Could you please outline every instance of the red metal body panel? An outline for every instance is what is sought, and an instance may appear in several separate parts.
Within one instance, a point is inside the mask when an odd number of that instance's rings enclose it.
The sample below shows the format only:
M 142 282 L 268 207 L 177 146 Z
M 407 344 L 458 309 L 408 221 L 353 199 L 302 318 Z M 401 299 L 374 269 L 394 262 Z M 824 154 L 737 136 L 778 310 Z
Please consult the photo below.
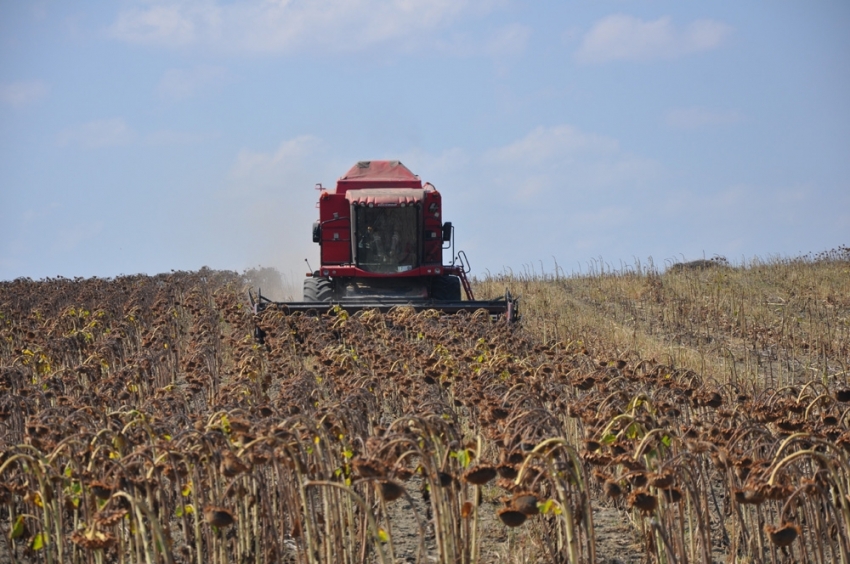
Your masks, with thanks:
M 402 164 L 398 161 L 361 161 L 356 164 L 342 177 L 337 181 L 336 194 L 343 194 L 349 189 L 372 188 L 422 188 L 422 181 Z
M 323 265 L 333 265 L 348 264 L 352 262 L 352 257 L 350 211 L 349 203 L 344 196 L 322 191 L 320 198 L 319 206 L 320 210 L 320 221 L 322 226 L 321 247 L 321 261 Z
M 432 188 L 430 184 L 426 184 L 425 200 L 423 205 L 424 223 L 423 264 L 427 265 L 442 264 L 442 228 L 441 205 L 441 196 L 435 189 L 427 190 L 428 186 Z
M 423 266 L 403 272 L 390 274 L 382 273 L 369 272 L 352 265 L 323 265 L 320 271 L 321 276 L 327 277 L 384 278 L 409 278 L 428 276 L 434 276 L 447 274 L 460 276 L 463 271 L 459 266 L 442 265 Z

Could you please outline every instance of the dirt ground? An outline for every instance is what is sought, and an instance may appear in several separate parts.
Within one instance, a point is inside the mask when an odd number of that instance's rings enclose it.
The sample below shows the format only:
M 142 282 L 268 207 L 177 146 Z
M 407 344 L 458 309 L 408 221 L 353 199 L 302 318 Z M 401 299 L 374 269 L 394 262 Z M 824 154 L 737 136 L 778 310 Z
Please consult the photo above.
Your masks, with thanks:
M 524 542 L 527 535 L 522 527 L 514 530 L 507 528 L 497 519 L 496 512 L 502 505 L 495 495 L 490 499 L 485 495 L 482 503 L 479 507 L 479 533 L 484 540 L 479 560 L 483 564 L 530 562 L 546 563 L 542 556 L 532 556 L 540 551 L 539 547 L 530 546 Z M 643 548 L 625 511 L 610 505 L 595 505 L 593 516 L 596 539 L 597 563 L 602 564 L 638 564 L 646 561 L 643 555 Z M 409 501 L 403 497 L 389 508 L 397 564 L 416 563 L 419 546 L 419 526 Z M 425 548 L 422 563 L 438 562 L 438 553 L 433 528 L 428 521 L 425 532 Z M 417 489 L 417 485 L 413 479 L 409 485 L 410 498 L 413 502 L 413 508 L 424 520 L 428 508 Z M 534 517 L 524 527 L 533 524 Z

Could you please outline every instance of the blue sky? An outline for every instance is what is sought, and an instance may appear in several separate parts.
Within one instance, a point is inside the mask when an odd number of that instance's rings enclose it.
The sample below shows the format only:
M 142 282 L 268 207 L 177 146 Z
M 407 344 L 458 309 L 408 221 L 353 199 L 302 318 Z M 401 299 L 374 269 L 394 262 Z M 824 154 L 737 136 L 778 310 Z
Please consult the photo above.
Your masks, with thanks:
M 575 272 L 600 259 L 616 268 L 651 258 L 657 265 L 718 254 L 733 260 L 822 251 L 850 241 L 850 3 L 839 1 L 704 2 L 605 0 L 564 2 L 493 0 L 312 0 L 221 2 L 210 0 L 115 2 L 2 2 L 0 16 L 0 279 L 118 275 L 212 268 L 240 270 L 269 265 L 296 279 L 319 257 L 309 229 L 317 215 L 315 183 L 331 186 L 357 160 L 398 159 L 443 193 L 445 218 L 455 223 L 458 247 L 466 250 L 476 275 L 554 266 Z

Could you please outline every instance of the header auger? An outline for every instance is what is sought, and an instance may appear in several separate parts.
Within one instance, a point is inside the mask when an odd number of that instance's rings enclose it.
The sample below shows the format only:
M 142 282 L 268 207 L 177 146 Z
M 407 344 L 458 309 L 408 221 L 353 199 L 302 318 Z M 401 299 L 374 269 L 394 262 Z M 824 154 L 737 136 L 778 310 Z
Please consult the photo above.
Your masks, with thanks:
M 510 323 L 518 319 L 517 300 L 506 291 L 505 297 L 494 300 L 475 300 L 467 275 L 470 265 L 463 251 L 454 252 L 454 229 L 451 223 L 442 221 L 441 195 L 431 183 L 424 183 L 399 161 L 360 161 L 338 180 L 335 191 L 324 190 L 319 184 L 319 220 L 313 224 L 313 242 L 320 244 L 320 267 L 306 276 L 303 286 L 303 302 L 273 302 L 259 293 L 255 298 L 249 291 L 249 297 L 255 313 L 271 307 L 291 312 L 324 311 L 337 306 L 350 312 L 371 309 L 386 311 L 394 307 L 410 306 L 418 310 L 433 309 L 449 313 L 484 309 L 492 316 L 504 316 Z M 443 265 L 443 249 L 452 253 L 451 264 Z

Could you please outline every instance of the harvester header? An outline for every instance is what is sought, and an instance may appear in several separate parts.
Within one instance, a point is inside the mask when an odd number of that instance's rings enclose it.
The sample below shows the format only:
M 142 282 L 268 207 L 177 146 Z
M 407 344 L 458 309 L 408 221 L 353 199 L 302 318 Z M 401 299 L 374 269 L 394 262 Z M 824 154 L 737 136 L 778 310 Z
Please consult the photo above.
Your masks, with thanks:
M 256 311 L 272 306 L 291 311 L 326 310 L 336 304 L 347 310 L 376 309 L 384 311 L 397 306 L 408 305 L 418 309 L 435 309 L 447 312 L 484 309 L 494 316 L 505 315 L 510 322 L 517 319 L 517 301 L 508 294 L 498 300 L 476 301 L 466 275 L 470 269 L 464 251 L 454 252 L 454 229 L 451 223 L 443 221 L 441 195 L 432 184 L 423 182 L 399 161 L 360 161 L 338 180 L 334 192 L 319 187 L 319 218 L 312 226 L 313 241 L 320 245 L 320 267 L 305 277 L 302 302 L 273 302 L 260 295 L 250 300 Z M 443 250 L 451 250 L 451 264 L 443 264 Z

